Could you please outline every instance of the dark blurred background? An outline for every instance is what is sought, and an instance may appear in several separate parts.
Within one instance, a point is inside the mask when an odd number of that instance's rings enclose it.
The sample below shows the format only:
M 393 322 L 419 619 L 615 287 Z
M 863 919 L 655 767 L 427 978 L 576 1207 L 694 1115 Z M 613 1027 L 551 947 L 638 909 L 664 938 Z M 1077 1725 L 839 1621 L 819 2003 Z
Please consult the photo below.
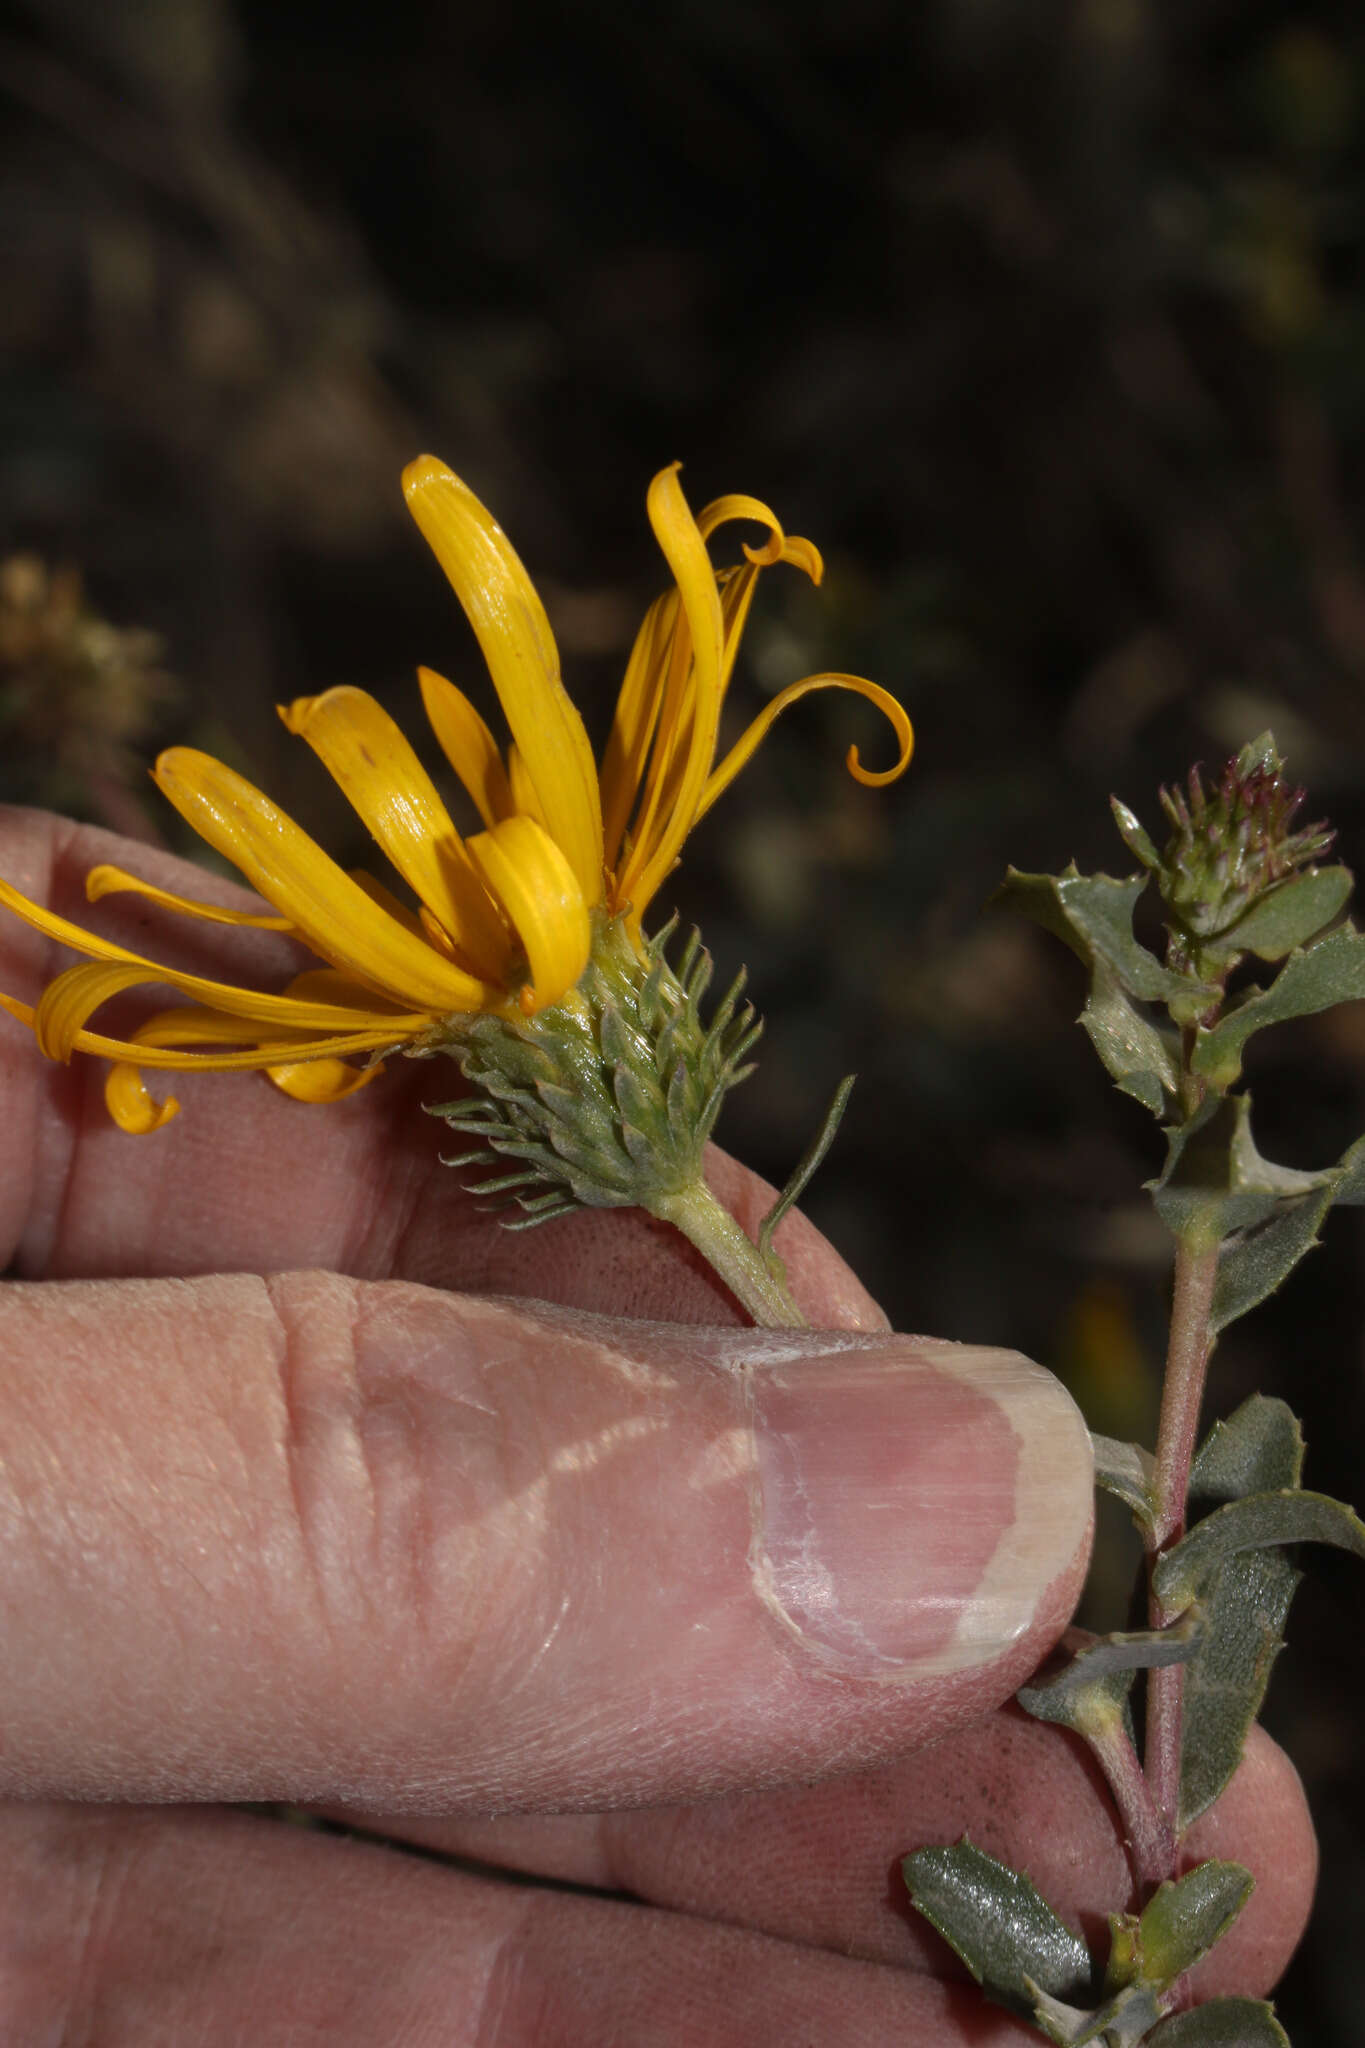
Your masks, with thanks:
M 760 494 L 827 551 L 826 589 L 766 577 L 735 696 L 739 718 L 785 681 L 823 665 L 863 671 L 903 696 L 920 734 L 912 773 L 887 793 L 861 792 L 840 766 L 849 737 L 874 761 L 888 737 L 846 699 L 802 704 L 691 843 L 674 897 L 728 970 L 746 960 L 770 1026 L 763 1066 L 726 1115 L 725 1142 L 781 1181 L 842 1072 L 861 1075 L 844 1131 L 806 1204 L 905 1327 L 1020 1346 L 1065 1375 L 1100 1429 L 1150 1436 L 1169 1262 L 1139 1185 L 1161 1156 L 1146 1113 L 1111 1090 L 1073 1022 L 1083 991 L 1068 955 L 982 907 L 1004 865 L 1129 867 L 1107 815 L 1113 789 L 1154 823 L 1157 784 L 1271 726 L 1351 862 L 1365 860 L 1365 30 L 1358 12 L 1271 0 L 844 0 L 841 6 L 678 0 L 661 16 L 599 0 L 495 10 L 401 0 L 355 14 L 305 0 L 10 0 L 1 31 L 0 792 L 179 844 L 142 771 L 155 746 L 184 738 L 226 754 L 344 854 L 353 826 L 272 705 L 345 679 L 374 689 L 414 731 L 419 659 L 472 682 L 473 642 L 399 502 L 398 469 L 422 447 L 444 455 L 497 510 L 546 595 L 573 691 L 600 736 L 633 626 L 661 578 L 642 503 L 651 472 L 678 456 L 693 504 L 731 488 Z M 1268 1717 L 1303 1769 L 1326 1850 L 1321 1905 L 1280 2007 L 1297 2048 L 1355 2048 L 1365 2034 L 1354 1929 L 1363 1897 L 1358 1568 L 1316 1555 Z M 1306 1414 L 1312 1485 L 1357 1498 L 1365 1421 L 1361 1220 L 1345 1213 L 1275 1304 L 1232 1331 L 1214 1364 L 1215 1410 L 1262 1386 Z M 1296 1166 L 1334 1159 L 1365 1125 L 1365 1018 L 1353 1009 L 1257 1040 L 1254 1074 L 1262 1149 Z

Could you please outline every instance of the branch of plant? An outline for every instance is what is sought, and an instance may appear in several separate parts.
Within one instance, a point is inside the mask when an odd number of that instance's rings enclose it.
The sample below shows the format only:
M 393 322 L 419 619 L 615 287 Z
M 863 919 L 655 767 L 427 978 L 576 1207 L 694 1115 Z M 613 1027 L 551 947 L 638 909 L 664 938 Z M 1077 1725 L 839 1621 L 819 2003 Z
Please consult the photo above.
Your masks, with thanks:
M 1135 1881 L 1146 1892 L 1173 1874 L 1176 1860 L 1176 1843 L 1172 1825 L 1153 1797 L 1150 1784 L 1120 1714 L 1098 1716 L 1081 1730 L 1103 1772 L 1120 1815 Z
M 1148 1567 L 1184 1534 L 1190 1471 L 1196 1444 L 1208 1364 L 1213 1346 L 1210 1317 L 1219 1253 L 1218 1243 L 1186 1238 L 1177 1241 L 1170 1334 L 1162 1397 L 1153 1488 L 1155 1516 L 1148 1549 Z M 1146 1775 L 1152 1799 L 1174 1834 L 1180 1786 L 1183 1666 L 1176 1664 L 1149 1672 L 1147 1688 Z M 1150 1626 L 1159 1630 L 1175 1619 L 1152 1593 L 1149 1605 Z

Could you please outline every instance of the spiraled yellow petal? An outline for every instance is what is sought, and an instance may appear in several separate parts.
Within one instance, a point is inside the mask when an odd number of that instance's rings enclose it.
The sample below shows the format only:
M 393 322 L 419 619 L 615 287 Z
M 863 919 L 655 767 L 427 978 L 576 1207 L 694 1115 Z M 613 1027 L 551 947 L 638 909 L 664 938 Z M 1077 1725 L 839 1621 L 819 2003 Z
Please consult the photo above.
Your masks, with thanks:
M 300 1065 L 300 1053 L 306 1053 L 310 1062 L 387 1049 L 421 1035 L 411 1027 L 422 1020 L 394 1017 L 379 1026 L 321 1037 L 303 1027 L 286 1035 L 274 1018 L 267 1027 L 276 1036 L 262 1042 L 260 1020 L 244 1019 L 195 1005 L 161 1012 L 146 1021 L 127 1041 L 79 1030 L 69 1048 L 115 1061 L 106 1079 L 106 1102 L 117 1124 L 132 1135 L 145 1135 L 163 1127 L 180 1109 L 175 1097 L 158 1104 L 142 1080 L 142 1067 L 181 1070 L 267 1069 Z M 30 1028 L 36 1029 L 35 1009 L 0 992 L 0 1006 Z M 228 1052 L 186 1050 L 195 1045 L 238 1045 L 248 1040 L 248 1049 Z M 295 985 L 308 983 L 310 975 L 302 975 Z
M 303 1057 L 346 1056 L 374 1050 L 388 1050 L 420 1039 L 439 1020 L 428 1018 L 423 1031 L 366 1028 L 327 1037 L 262 1038 L 242 1052 L 199 1052 L 178 1048 L 149 1047 L 87 1030 L 80 1031 L 71 1050 L 114 1060 L 130 1060 L 141 1066 L 180 1071 L 253 1070 Z M 3 1000 L 3 1006 L 16 1015 L 22 1006 Z M 411 1027 L 415 1020 L 402 1020 Z
M 531 992 L 522 991 L 521 1006 L 531 1012 L 550 1006 L 575 984 L 587 963 L 591 944 L 591 921 L 576 875 L 556 843 L 536 821 L 526 816 L 515 816 L 470 839 L 469 848 L 490 886 L 500 898 L 526 952 Z
M 752 549 L 746 544 L 743 551 L 750 562 L 760 566 L 776 562 L 782 556 L 785 539 L 782 527 L 776 516 L 766 504 L 745 494 L 727 494 L 709 503 L 697 517 L 696 523 L 703 540 L 707 542 L 720 525 L 736 520 L 750 520 L 769 527 L 769 539 L 761 549 Z
M 106 1105 L 114 1121 L 125 1133 L 136 1136 L 150 1135 L 170 1122 L 180 1111 L 179 1099 L 172 1095 L 159 1102 L 147 1087 L 138 1068 L 125 1062 L 119 1062 L 113 1066 L 106 1077 L 104 1091 Z
M 250 1021 L 193 1005 L 164 1011 L 148 1019 L 133 1033 L 130 1044 L 154 1047 L 178 1047 L 199 1044 L 252 1042 L 261 1028 Z M 122 1060 L 111 1068 L 105 1082 L 105 1101 L 113 1119 L 127 1134 L 147 1136 L 164 1127 L 181 1111 L 178 1099 L 172 1096 L 158 1102 L 147 1087 L 137 1066 Z
M 178 913 L 221 924 L 287 932 L 294 930 L 289 920 L 276 914 L 234 911 L 159 888 L 113 864 L 101 863 L 91 869 L 86 876 L 86 899 L 93 903 L 112 893 L 135 893 Z
M 105 1000 L 134 986 L 168 985 L 201 1000 L 209 1008 L 249 1019 L 259 1037 L 300 1033 L 328 1040 L 358 1032 L 395 1042 L 415 1037 L 430 1029 L 438 1012 L 407 1013 L 371 1007 L 364 1009 L 239 989 L 148 962 L 126 959 L 122 962 L 92 963 L 66 970 L 48 985 L 35 1009 L 26 1017 L 47 1056 L 66 1061 L 74 1050 L 91 1050 L 84 1023 Z M 121 1052 L 129 1041 L 116 1041 Z
M 346 685 L 277 708 L 287 729 L 304 738 L 328 769 L 386 856 L 485 979 L 498 979 L 508 957 L 507 934 L 475 872 L 445 806 L 415 752 L 390 714 L 368 692 Z
M 673 865 L 694 819 L 715 748 L 722 690 L 722 612 L 715 576 L 701 533 L 685 501 L 674 465 L 655 476 L 646 499 L 650 521 L 676 582 L 692 657 L 685 690 L 667 692 L 645 802 L 626 878 L 619 886 L 638 918 Z M 682 619 L 675 640 L 675 667 L 683 649 Z M 665 783 L 668 797 L 666 810 L 658 801 Z
M 379 1077 L 383 1070 L 379 1064 L 355 1067 L 339 1059 L 327 1058 L 272 1066 L 264 1070 L 274 1085 L 294 1100 L 315 1104 L 328 1104 L 339 1101 L 357 1092 Z
M 361 1033 L 331 1041 L 320 1056 L 302 1033 L 298 1044 L 255 1045 L 251 1050 L 234 1054 L 185 1052 L 177 1049 L 196 1044 L 237 1044 L 252 1035 L 251 1022 L 194 1006 L 162 1012 L 145 1022 L 122 1051 L 136 1056 L 140 1064 L 122 1058 L 111 1068 L 105 1083 L 106 1103 L 115 1121 L 131 1135 L 147 1135 L 163 1127 L 181 1108 L 174 1096 L 159 1104 L 142 1079 L 142 1065 L 262 1069 L 287 1092 L 307 1101 L 339 1100 L 383 1071 L 378 1064 L 357 1069 L 335 1056 L 336 1052 L 384 1051 L 389 1046 Z M 311 1071 L 317 1079 L 300 1085 L 295 1078 Z M 310 1057 L 301 1061 L 296 1055 L 306 1049 Z
M 456 476 L 432 457 L 423 456 L 404 471 L 404 487 L 408 506 L 450 581 L 473 626 L 513 736 L 522 751 L 552 837 L 566 855 L 589 907 L 600 900 L 602 889 L 602 826 L 594 760 L 582 721 L 562 685 L 557 651 L 547 616 L 527 572 L 491 514 Z
M 444 1013 L 478 1011 L 497 998 L 497 991 L 456 967 L 386 914 L 299 826 L 231 768 L 196 750 L 176 747 L 160 755 L 154 772 L 158 786 L 194 830 L 240 869 L 250 883 L 292 921 L 300 934 L 324 959 L 347 970 L 378 991 L 412 1007 Z
M 784 563 L 801 568 L 817 588 L 823 582 L 824 568 L 823 558 L 819 549 L 814 543 L 800 536 L 786 536 L 780 557 Z
M 511 813 L 514 806 L 503 761 L 491 729 L 464 693 L 437 672 L 418 666 L 418 678 L 429 723 L 451 767 L 474 802 L 485 825 L 490 827 Z
M 141 963 L 138 956 L 125 947 L 105 939 L 74 924 L 26 897 L 0 877 L 0 903 L 31 926 L 72 949 L 97 959 Z
M 669 671 L 670 650 L 677 620 L 678 596 L 675 590 L 664 593 L 649 607 L 633 645 L 619 695 L 601 769 L 605 858 L 608 869 L 615 867 L 643 777 Z
M 899 701 L 881 686 L 859 677 L 834 672 L 807 677 L 784 688 L 747 729 L 707 781 L 696 816 L 702 816 L 747 763 L 777 718 L 793 703 L 805 695 L 825 689 L 843 689 L 865 697 L 884 713 L 896 734 L 899 750 L 896 762 L 887 770 L 873 771 L 862 767 L 858 747 L 850 746 L 845 763 L 855 779 L 868 786 L 882 787 L 898 778 L 908 765 L 913 751 L 913 727 Z
M 763 563 L 751 555 L 749 564 L 721 577 L 723 649 L 722 656 L 722 699 L 728 690 L 736 658 Z M 818 587 L 823 574 L 823 560 L 814 545 L 798 536 L 783 538 L 779 555 L 774 558 L 803 570 Z
M 722 626 L 722 691 L 727 691 L 760 574 L 758 566 L 747 564 L 727 575 L 721 586 Z

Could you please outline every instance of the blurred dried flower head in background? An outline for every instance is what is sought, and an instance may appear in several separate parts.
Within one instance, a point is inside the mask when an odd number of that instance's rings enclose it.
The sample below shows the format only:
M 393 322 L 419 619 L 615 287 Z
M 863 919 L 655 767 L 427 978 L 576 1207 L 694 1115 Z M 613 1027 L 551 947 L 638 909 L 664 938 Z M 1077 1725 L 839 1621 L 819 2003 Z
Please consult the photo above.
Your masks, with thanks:
M 179 693 L 173 679 L 161 665 L 163 642 L 146 628 L 113 626 L 86 602 L 80 572 L 72 566 L 51 567 L 35 554 L 19 553 L 0 561 L 0 800 L 41 804 L 91 818 L 141 838 L 150 836 L 134 791 L 143 776 L 137 748 L 161 709 Z

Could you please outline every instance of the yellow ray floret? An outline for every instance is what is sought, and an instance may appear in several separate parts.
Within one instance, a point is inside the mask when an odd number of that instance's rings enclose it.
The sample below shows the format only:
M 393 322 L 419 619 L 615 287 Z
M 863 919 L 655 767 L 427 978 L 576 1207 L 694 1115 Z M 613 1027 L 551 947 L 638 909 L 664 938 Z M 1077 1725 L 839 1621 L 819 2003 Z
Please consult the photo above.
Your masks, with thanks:
M 599 774 L 581 717 L 564 689 L 553 631 L 529 576 L 496 521 L 464 483 L 434 457 L 420 457 L 403 475 L 405 499 L 475 629 L 510 736 L 505 748 L 468 696 L 430 668 L 418 672 L 428 723 L 484 828 L 464 837 L 409 742 L 386 710 L 364 691 L 347 685 L 281 707 L 281 718 L 321 759 L 413 900 L 405 903 L 382 880 L 342 869 L 296 823 L 232 768 L 191 748 L 171 748 L 158 759 L 153 778 L 181 815 L 265 900 L 261 911 L 231 911 L 162 889 L 108 863 L 90 870 L 88 899 L 130 891 L 185 917 L 278 932 L 306 945 L 325 965 L 297 974 L 281 994 L 245 989 L 160 965 L 43 909 L 0 880 L 0 905 L 87 960 L 57 976 L 33 1006 L 0 994 L 0 1006 L 28 1027 L 50 1058 L 89 1052 L 113 1060 L 106 1100 L 123 1129 L 145 1133 L 176 1114 L 175 1099 L 156 1102 L 142 1080 L 143 1069 L 260 1068 L 297 1100 L 334 1102 L 368 1084 L 392 1050 L 423 1050 L 457 1035 L 463 1017 L 531 1015 L 558 1002 L 581 977 L 601 919 L 622 917 L 633 935 L 692 828 L 740 771 L 785 708 L 813 690 L 843 689 L 865 697 L 888 717 L 898 745 L 893 763 L 874 773 L 849 749 L 849 772 L 871 786 L 893 781 L 911 758 L 911 724 L 896 699 L 871 681 L 835 673 L 805 677 L 781 691 L 717 763 L 718 732 L 739 644 L 761 570 L 784 561 L 820 582 L 822 561 L 812 543 L 787 534 L 761 500 L 732 493 L 692 515 L 672 464 L 653 479 L 647 511 L 673 584 L 649 609 L 629 658 Z M 148 1017 L 121 1038 L 90 1030 L 92 1015 L 111 999 L 143 986 L 168 986 L 191 1000 Z M 713 533 L 734 520 L 767 529 L 762 546 L 744 546 L 744 562 L 717 570 L 707 550 Z

